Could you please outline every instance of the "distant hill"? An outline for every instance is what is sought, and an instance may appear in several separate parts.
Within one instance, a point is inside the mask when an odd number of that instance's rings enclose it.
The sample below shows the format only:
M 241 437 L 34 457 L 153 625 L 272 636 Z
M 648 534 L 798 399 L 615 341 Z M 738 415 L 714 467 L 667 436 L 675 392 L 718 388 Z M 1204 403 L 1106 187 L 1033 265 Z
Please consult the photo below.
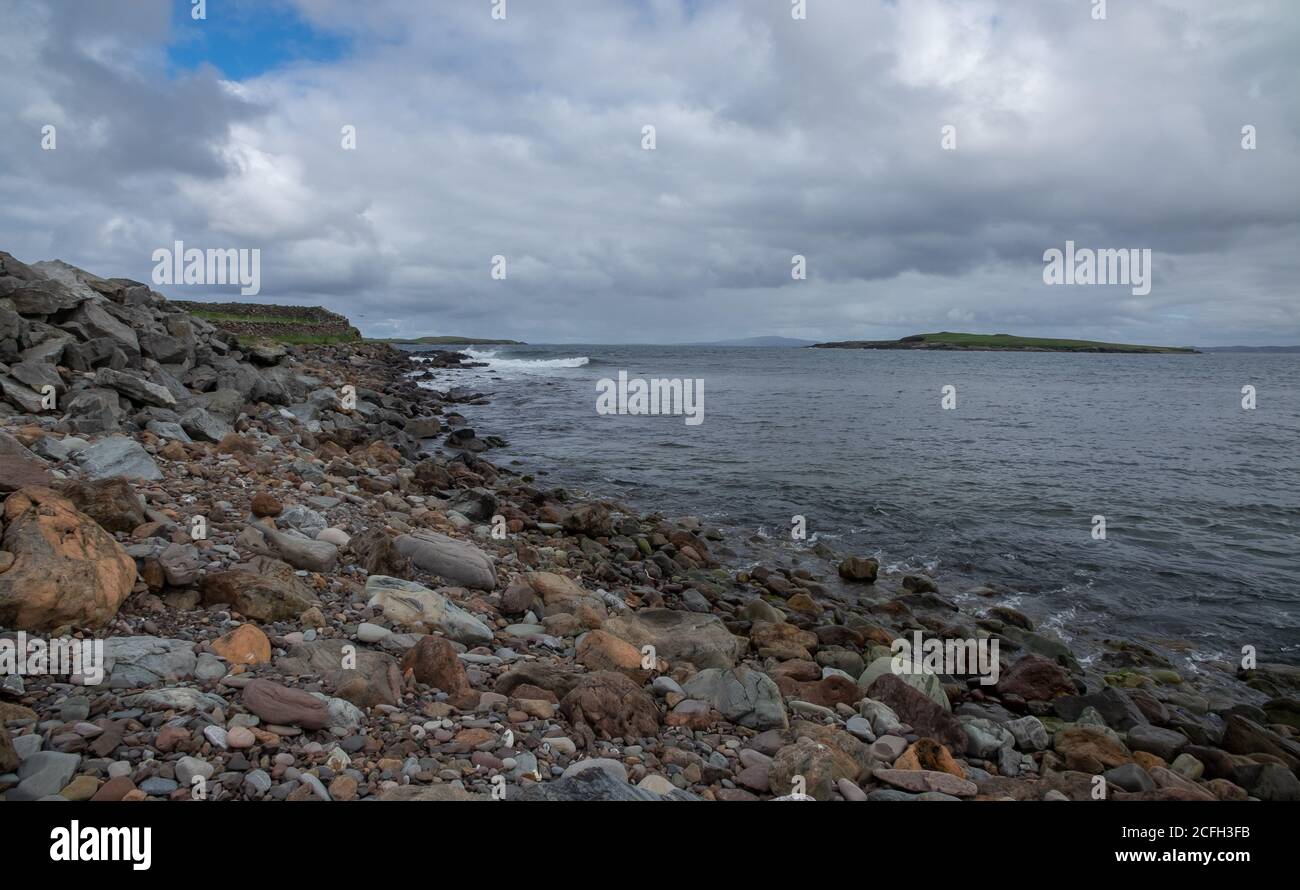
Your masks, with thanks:
M 941 332 L 908 336 L 895 341 L 846 341 L 815 344 L 813 348 L 983 351 L 1081 352 L 1086 353 L 1137 353 L 1196 354 L 1197 350 L 1187 347 L 1168 347 L 1113 343 L 1097 341 L 1026 337 L 1003 334 L 980 334 Z
M 499 339 L 473 338 L 457 336 L 427 336 L 416 338 L 367 338 L 368 342 L 377 342 L 404 345 L 527 345 L 522 341 Z
M 688 344 L 694 346 L 735 347 L 771 347 L 788 348 L 805 347 L 814 345 L 815 341 L 776 336 L 754 337 Z

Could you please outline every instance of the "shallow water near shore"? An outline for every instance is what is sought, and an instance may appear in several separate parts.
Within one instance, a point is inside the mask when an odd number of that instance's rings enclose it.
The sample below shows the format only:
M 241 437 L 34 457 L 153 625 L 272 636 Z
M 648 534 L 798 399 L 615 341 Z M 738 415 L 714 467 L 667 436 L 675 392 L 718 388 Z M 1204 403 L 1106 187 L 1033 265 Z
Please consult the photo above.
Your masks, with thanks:
M 569 345 L 481 348 L 471 351 L 487 368 L 438 372 L 433 387 L 466 386 L 491 395 L 490 403 L 463 409 L 480 435 L 502 435 L 510 444 L 489 454 L 496 463 L 539 474 L 537 481 L 619 498 L 642 510 L 699 517 L 728 531 L 727 543 L 752 559 L 788 555 L 822 540 L 844 554 L 877 556 L 885 570 L 928 569 L 957 602 L 978 586 L 993 586 L 999 596 L 978 602 L 1011 604 L 1085 654 L 1106 636 L 1139 639 L 1169 654 L 1185 669 L 1207 659 L 1237 660 L 1244 645 L 1256 646 L 1261 661 L 1300 662 L 1300 355 L 1209 354 L 1192 356 L 876 352 L 798 349 Z M 704 423 L 689 427 L 680 416 L 598 416 L 595 383 L 622 370 L 632 377 L 698 378 L 704 380 Z M 808 542 L 789 542 L 793 515 L 807 517 Z M 941 387 L 956 386 L 957 409 L 941 410 Z M 1257 387 L 1258 409 L 1242 410 L 1241 388 Z M 1093 516 L 1105 515 L 1107 540 L 1092 539 Z

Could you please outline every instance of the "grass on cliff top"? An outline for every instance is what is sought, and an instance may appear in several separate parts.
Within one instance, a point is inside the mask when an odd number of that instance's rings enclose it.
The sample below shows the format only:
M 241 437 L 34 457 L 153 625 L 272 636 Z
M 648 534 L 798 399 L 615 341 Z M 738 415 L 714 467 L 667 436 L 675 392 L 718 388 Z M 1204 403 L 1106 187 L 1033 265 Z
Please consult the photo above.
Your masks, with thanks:
M 525 345 L 520 341 L 501 339 L 476 338 L 457 336 L 426 336 L 417 338 L 370 338 L 368 342 L 417 345 Z
M 278 316 L 266 316 L 247 314 L 228 313 L 216 311 L 189 309 L 189 314 L 208 321 L 217 322 L 241 322 L 292 325 L 314 324 L 314 320 L 306 317 Z
M 1002 348 L 1040 348 L 1064 350 L 1081 350 L 1101 348 L 1119 351 L 1133 351 L 1175 353 L 1184 353 L 1194 351 L 1186 348 L 1137 345 L 1081 340 L 1025 337 L 1003 334 L 980 334 L 941 332 L 915 336 L 925 342 L 949 344 L 959 346 Z
M 309 334 L 288 332 L 239 338 L 241 345 L 248 345 L 261 340 L 269 340 L 290 345 L 330 345 L 354 342 L 363 342 L 361 337 L 351 334 Z

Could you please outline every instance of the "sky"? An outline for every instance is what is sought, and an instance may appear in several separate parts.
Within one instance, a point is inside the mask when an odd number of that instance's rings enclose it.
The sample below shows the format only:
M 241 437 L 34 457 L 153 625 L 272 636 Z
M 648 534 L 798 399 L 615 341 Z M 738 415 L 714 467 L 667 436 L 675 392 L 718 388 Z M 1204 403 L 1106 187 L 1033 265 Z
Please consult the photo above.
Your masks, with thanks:
M 155 250 L 173 246 L 260 250 L 261 293 L 250 298 L 225 285 L 153 285 L 171 298 L 321 305 L 346 315 L 368 336 L 466 335 L 552 343 L 683 343 L 769 334 L 819 340 L 886 339 L 946 329 L 1177 345 L 1260 345 L 1300 343 L 1300 19 L 1291 0 L 1109 0 L 1100 19 L 1096 0 L 810 0 L 801 19 L 793 0 L 507 0 L 502 19 L 499 0 L 208 0 L 199 19 L 192 0 L 5 0 L 0 72 L 0 248 L 27 262 L 58 258 L 101 275 L 152 282 Z M 1069 241 L 1088 248 L 1152 250 L 1152 287 L 1044 284 L 1044 253 Z M 794 256 L 804 257 L 806 278 L 792 276 Z M 41 145 L 46 126 L 55 127 L 55 149 Z M 355 148 L 344 148 L 343 127 L 355 127 Z M 1254 149 L 1243 148 L 1243 127 L 1253 127 Z

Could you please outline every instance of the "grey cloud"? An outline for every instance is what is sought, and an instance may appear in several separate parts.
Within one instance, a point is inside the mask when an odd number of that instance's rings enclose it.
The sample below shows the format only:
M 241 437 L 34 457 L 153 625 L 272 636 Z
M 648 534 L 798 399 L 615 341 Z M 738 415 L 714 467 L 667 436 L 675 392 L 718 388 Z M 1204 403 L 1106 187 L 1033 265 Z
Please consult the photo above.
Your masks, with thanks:
M 688 341 L 771 332 L 815 338 L 882 337 L 947 327 L 1180 343 L 1300 341 L 1296 238 L 1300 222 L 1300 113 L 1294 93 L 1300 26 L 1285 1 L 1111 3 L 1108 22 L 1092 22 L 1085 2 L 819 0 L 802 23 L 780 2 L 511 3 L 507 22 L 492 22 L 485 5 L 297 0 L 314 24 L 349 34 L 355 51 L 333 64 L 299 65 L 232 86 L 207 70 L 174 82 L 159 75 L 157 57 L 168 37 L 165 3 L 121 4 L 132 12 L 81 17 L 18 3 L 24 38 L 5 43 L 0 107 L 23 124 L 0 144 L 2 246 L 28 261 L 56 255 L 103 273 L 148 278 L 152 248 L 174 241 L 261 248 L 265 300 L 320 303 L 351 315 L 367 333 L 457 333 L 561 341 Z M 1153 248 L 1157 286 L 1143 299 L 1122 288 L 1044 288 L 1041 253 L 1070 239 L 1089 246 Z M 57 153 L 38 152 L 39 116 L 58 112 L 68 129 Z M 791 254 L 808 256 L 810 280 L 790 281 Z M 509 280 L 489 280 L 492 255 L 508 257 Z M 358 127 L 358 151 L 340 150 L 340 126 Z M 1259 150 L 1240 149 L 1241 126 L 1258 127 Z M 658 151 L 640 150 L 642 125 L 657 126 Z M 957 126 L 958 151 L 940 150 L 942 125 Z

